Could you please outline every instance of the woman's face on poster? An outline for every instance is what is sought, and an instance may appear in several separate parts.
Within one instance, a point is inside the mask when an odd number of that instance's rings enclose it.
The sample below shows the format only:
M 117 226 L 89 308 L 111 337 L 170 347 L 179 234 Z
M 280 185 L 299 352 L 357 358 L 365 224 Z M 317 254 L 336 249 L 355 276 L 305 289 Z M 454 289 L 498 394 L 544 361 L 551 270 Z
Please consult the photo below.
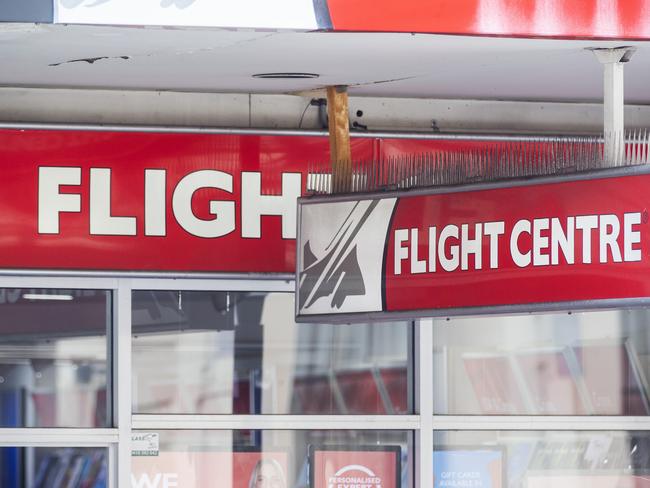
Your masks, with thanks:
M 273 465 L 269 463 L 265 463 L 260 467 L 255 484 L 255 488 L 286 488 L 284 484 L 283 479 L 281 475 Z

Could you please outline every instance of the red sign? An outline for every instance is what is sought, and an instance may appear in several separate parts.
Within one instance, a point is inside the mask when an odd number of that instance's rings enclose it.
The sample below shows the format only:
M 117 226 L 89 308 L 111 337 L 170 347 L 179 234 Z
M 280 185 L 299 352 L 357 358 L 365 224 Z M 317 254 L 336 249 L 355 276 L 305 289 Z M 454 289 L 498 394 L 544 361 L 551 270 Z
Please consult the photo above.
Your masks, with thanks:
M 588 180 L 525 184 L 506 188 L 481 189 L 468 187 L 464 190 L 403 193 L 395 196 L 366 197 L 362 200 L 329 202 L 304 200 L 301 209 L 299 261 L 299 316 L 369 312 L 440 311 L 454 309 L 650 297 L 650 233 L 647 192 L 650 182 L 650 174 L 637 174 Z
M 147 2 L 134 9 L 128 0 L 54 0 L 54 22 L 61 24 L 145 25 L 269 29 L 426 33 L 468 35 L 582 38 L 650 39 L 650 0 L 400 0 L 286 0 L 282 2 L 261 2 L 254 0 L 240 0 L 236 2 L 197 2 L 185 0 L 178 8 L 170 8 L 170 2 Z
M 61 131 L 34 131 L 0 130 L 0 229 L 0 268 L 85 269 L 225 272 L 293 272 L 295 268 L 296 199 L 305 188 L 307 175 L 306 162 L 328 160 L 328 138 L 322 137 Z M 355 158 L 372 158 L 373 139 L 354 139 L 351 145 Z
M 470 35 L 583 38 L 650 39 L 650 2 L 646 0 L 435 0 L 405 0 L 398 2 L 391 0 L 328 0 L 329 12 L 334 30 L 393 32 L 411 32 Z
M 400 454 L 401 450 L 399 446 L 321 447 L 312 447 L 310 449 L 310 488 L 340 488 L 357 487 L 380 488 L 400 488 L 400 467 L 401 463 Z
M 295 267 L 296 201 L 307 185 L 307 162 L 329 160 L 328 137 L 268 135 L 240 135 L 34 130 L 0 130 L 0 229 L 0 268 L 167 271 L 204 272 L 294 273 Z M 382 139 L 352 138 L 352 152 L 355 160 L 373 159 L 398 152 L 421 151 L 421 141 L 412 140 L 387 144 Z M 471 143 L 460 141 L 430 141 L 425 144 L 427 149 L 473 147 Z
M 288 488 L 287 454 L 282 452 L 163 452 L 156 456 L 132 456 L 131 488 L 164 488 L 201 487 L 261 488 L 267 487 Z

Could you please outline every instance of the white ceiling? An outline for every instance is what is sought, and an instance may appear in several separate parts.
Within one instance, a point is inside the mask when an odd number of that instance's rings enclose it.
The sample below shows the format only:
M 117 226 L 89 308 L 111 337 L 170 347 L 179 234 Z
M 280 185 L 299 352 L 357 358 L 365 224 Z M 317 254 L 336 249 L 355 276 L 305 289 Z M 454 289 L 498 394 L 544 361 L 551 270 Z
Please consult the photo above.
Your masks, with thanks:
M 48 25 L 0 24 L 0 86 L 139 89 L 211 92 L 280 93 L 308 90 L 335 84 L 349 84 L 351 95 L 441 98 L 576 101 L 596 101 L 602 98 L 602 70 L 592 54 L 584 50 L 590 46 L 613 47 L 621 43 L 609 42 L 490 38 L 400 34 L 284 32 Z M 638 50 L 626 68 L 626 99 L 627 103 L 650 104 L 650 42 L 635 42 Z M 320 78 L 312 80 L 261 80 L 250 77 L 256 72 L 319 72 Z M 67 61 L 108 56 L 93 63 Z

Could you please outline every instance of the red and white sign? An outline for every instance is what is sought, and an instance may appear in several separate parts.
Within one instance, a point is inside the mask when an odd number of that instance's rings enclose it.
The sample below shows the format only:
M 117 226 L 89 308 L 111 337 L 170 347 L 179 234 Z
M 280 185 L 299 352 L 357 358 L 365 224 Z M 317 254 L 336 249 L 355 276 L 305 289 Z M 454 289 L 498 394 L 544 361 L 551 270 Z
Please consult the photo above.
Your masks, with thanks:
M 260 488 L 272 487 L 277 488 L 288 488 L 287 454 L 283 452 L 163 452 L 156 456 L 132 457 L 131 488 L 173 488 L 196 487 Z
M 188 0 L 134 1 L 124 0 L 54 0 L 54 22 L 83 24 L 201 26 L 274 29 L 386 32 L 409 32 L 467 35 L 581 38 L 650 39 L 650 0 L 401 0 L 278 0 L 271 2 L 260 0 L 216 0 L 206 1 Z
M 0 130 L 0 268 L 212 272 L 295 273 L 296 198 L 304 191 L 307 181 L 307 162 L 329 160 L 329 142 L 327 137 L 270 135 L 242 135 L 43 130 Z M 476 147 L 476 143 L 460 141 L 401 141 L 367 138 L 352 138 L 352 155 L 357 160 L 370 160 L 401 152 Z
M 295 272 L 296 199 L 306 187 L 307 175 L 306 162 L 328 160 L 328 138 L 321 137 L 112 132 L 0 130 L 0 268 L 229 272 Z M 374 144 L 373 139 L 353 139 L 351 147 L 356 158 L 372 158 Z
M 400 488 L 400 446 L 322 447 L 310 447 L 310 488 Z
M 483 189 L 467 187 L 461 190 L 404 193 L 393 196 L 364 197 L 355 201 L 301 200 L 298 276 L 298 315 L 303 317 L 368 312 L 430 312 L 434 314 L 455 309 L 650 297 L 650 227 L 648 217 L 650 174 L 635 174 L 586 180 L 520 184 L 506 188 Z

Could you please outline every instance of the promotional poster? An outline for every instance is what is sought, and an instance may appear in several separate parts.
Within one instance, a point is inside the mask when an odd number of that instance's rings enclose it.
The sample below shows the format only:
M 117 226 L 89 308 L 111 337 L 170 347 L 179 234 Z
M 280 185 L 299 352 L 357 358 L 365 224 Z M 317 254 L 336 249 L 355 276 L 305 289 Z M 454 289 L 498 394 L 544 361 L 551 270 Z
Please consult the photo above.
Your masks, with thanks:
M 505 481 L 505 450 L 498 447 L 479 447 L 475 448 L 459 448 L 438 450 L 434 450 L 434 488 L 505 488 L 507 485 Z
M 132 488 L 179 488 L 195 486 L 221 488 L 288 488 L 288 456 L 286 452 L 262 452 L 244 451 L 242 452 L 162 452 L 157 456 L 140 456 L 132 458 Z
M 347 488 L 352 487 L 375 488 L 401 488 L 400 478 L 401 468 L 401 448 L 397 446 L 334 446 L 320 447 L 310 446 L 310 488 Z

